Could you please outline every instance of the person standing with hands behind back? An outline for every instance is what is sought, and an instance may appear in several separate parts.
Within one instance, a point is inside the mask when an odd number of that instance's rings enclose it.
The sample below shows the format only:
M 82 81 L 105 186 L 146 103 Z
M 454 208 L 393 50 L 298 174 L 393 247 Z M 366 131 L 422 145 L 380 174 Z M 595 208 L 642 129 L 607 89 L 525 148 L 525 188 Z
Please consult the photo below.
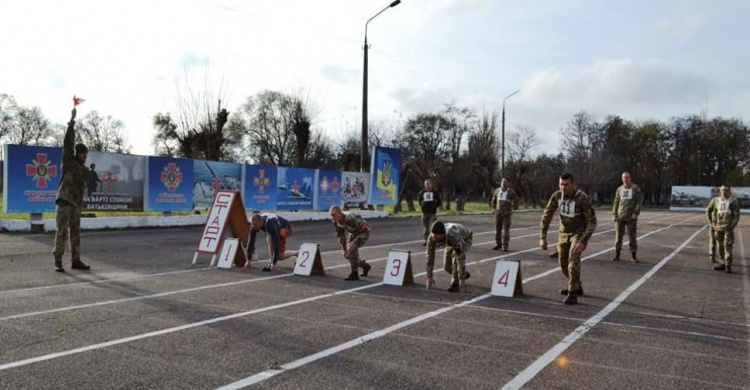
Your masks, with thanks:
M 438 209 L 442 203 L 442 199 L 440 193 L 433 189 L 433 185 L 431 179 L 427 179 L 424 183 L 425 189 L 418 194 L 419 204 L 421 208 L 422 214 L 421 220 L 423 228 L 423 235 L 424 241 L 422 245 L 426 246 L 432 224 L 436 221 L 436 215 Z

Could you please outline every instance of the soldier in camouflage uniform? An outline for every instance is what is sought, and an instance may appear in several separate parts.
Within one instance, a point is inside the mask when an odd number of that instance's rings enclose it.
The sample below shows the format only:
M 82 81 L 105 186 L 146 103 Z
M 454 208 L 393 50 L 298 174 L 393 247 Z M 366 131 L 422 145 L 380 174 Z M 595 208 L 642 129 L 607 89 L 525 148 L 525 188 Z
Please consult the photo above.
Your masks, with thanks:
M 637 255 L 637 221 L 640 211 L 643 198 L 642 192 L 638 185 L 632 183 L 631 175 L 628 171 L 622 173 L 622 181 L 623 185 L 616 190 L 613 208 L 613 217 L 616 228 L 615 255 L 612 259 L 614 261 L 619 261 L 622 247 L 623 237 L 626 227 L 628 233 L 629 243 L 629 247 L 631 254 L 631 261 L 638 262 Z
M 509 187 L 509 180 L 503 177 L 500 187 L 496 189 L 490 201 L 490 207 L 495 217 L 496 227 L 496 231 L 495 235 L 496 245 L 492 250 L 499 250 L 501 247 L 506 253 L 508 250 L 510 236 L 511 218 L 513 210 L 518 208 L 519 198 L 513 189 Z
M 424 183 L 425 189 L 418 194 L 419 202 L 422 213 L 421 221 L 423 226 L 423 233 L 424 241 L 423 246 L 426 246 L 432 224 L 436 221 L 436 213 L 442 202 L 441 196 L 439 192 L 433 189 L 431 180 L 427 179 Z
M 441 246 L 445 246 L 444 257 L 444 271 L 452 276 L 449 292 L 467 292 L 466 280 L 470 277 L 470 273 L 465 269 L 466 252 L 471 248 L 473 240 L 473 233 L 471 229 L 460 224 L 454 223 L 444 223 L 437 221 L 431 226 L 431 234 L 428 240 L 426 269 L 427 281 L 426 286 L 428 289 L 434 286 L 433 272 L 436 247 Z
M 83 263 L 80 258 L 80 222 L 83 199 L 84 187 L 87 179 L 88 169 L 85 164 L 88 151 L 87 147 L 82 144 L 75 145 L 75 134 L 74 130 L 76 111 L 74 107 L 64 138 L 62 161 L 62 174 L 56 198 L 56 235 L 53 253 L 55 270 L 59 272 L 65 272 L 62 262 L 62 258 L 69 238 L 72 258 L 72 264 L 71 268 L 79 270 L 90 270 L 89 266 Z
M 361 276 L 366 277 L 372 267 L 364 261 L 360 259 L 358 251 L 359 247 L 363 246 L 369 238 L 370 234 L 370 227 L 362 217 L 354 213 L 344 214 L 340 207 L 336 206 L 332 206 L 329 211 L 330 216 L 339 241 L 341 245 L 345 258 L 349 260 L 351 267 L 351 274 L 344 280 L 351 281 L 359 280 L 358 267 L 363 269 Z M 347 232 L 349 233 L 348 242 L 346 236 Z
M 708 206 L 706 213 L 710 224 L 711 229 L 715 235 L 716 243 L 719 247 L 720 265 L 714 267 L 714 270 L 732 273 L 732 254 L 734 238 L 734 230 L 739 223 L 740 215 L 740 204 L 738 200 L 732 196 L 730 187 L 725 185 L 720 188 L 721 195 L 712 199 Z
M 548 228 L 555 213 L 559 208 L 560 218 L 559 236 L 557 248 L 559 264 L 563 273 L 568 279 L 568 288 L 560 291 L 566 298 L 563 303 L 570 305 L 577 303 L 577 296 L 584 296 L 580 276 L 580 258 L 596 228 L 597 222 L 595 212 L 587 195 L 576 188 L 573 175 L 566 173 L 559 178 L 559 190 L 552 195 L 544 211 L 541 222 L 540 249 L 547 250 L 547 236 Z

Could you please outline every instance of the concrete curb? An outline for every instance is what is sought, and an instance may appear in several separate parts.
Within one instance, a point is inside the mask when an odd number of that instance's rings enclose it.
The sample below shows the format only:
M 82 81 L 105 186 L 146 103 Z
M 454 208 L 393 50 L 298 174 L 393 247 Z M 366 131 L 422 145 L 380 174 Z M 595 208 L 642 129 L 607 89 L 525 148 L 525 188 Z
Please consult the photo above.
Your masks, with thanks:
M 81 218 L 81 230 L 127 229 L 138 228 L 166 227 L 199 226 L 205 224 L 208 215 L 190 215 L 188 216 L 159 216 L 125 217 L 87 218 Z M 329 216 L 327 212 L 277 212 L 277 214 L 291 221 L 315 221 L 328 220 Z M 0 220 L 0 231 L 19 232 L 27 232 L 32 231 L 32 222 L 27 220 Z M 47 232 L 56 232 L 56 225 L 55 220 L 34 221 L 34 230 L 38 229 Z M 367 219 L 388 217 L 388 213 L 384 211 L 365 211 L 355 211 Z

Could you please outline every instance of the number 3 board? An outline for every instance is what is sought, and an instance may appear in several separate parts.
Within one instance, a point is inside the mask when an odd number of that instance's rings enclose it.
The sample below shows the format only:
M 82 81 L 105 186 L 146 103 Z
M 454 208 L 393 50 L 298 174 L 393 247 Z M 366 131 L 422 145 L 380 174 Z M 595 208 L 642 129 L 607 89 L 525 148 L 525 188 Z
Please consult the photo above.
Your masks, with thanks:
M 390 250 L 384 274 L 383 284 L 401 286 L 414 283 L 413 278 L 413 273 L 410 256 L 410 251 L 400 250 Z

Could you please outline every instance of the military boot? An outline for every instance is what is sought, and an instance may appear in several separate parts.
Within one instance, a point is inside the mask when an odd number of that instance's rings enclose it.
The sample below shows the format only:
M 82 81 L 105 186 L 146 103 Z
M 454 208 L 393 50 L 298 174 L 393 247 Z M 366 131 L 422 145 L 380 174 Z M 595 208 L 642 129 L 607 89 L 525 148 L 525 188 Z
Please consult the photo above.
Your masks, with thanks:
M 719 265 L 714 267 L 713 269 L 717 271 L 726 271 L 726 268 L 724 264 L 719 264 Z
M 584 295 L 584 291 L 582 287 L 582 286 L 578 288 L 580 289 L 574 291 L 574 293 L 578 296 L 582 296 Z M 563 289 L 559 291 L 561 295 L 568 295 L 569 291 L 568 289 Z
M 620 261 L 620 252 L 618 249 L 615 253 L 615 256 L 610 260 L 615 261 Z
M 725 268 L 726 268 L 725 272 L 728 274 L 731 274 L 732 272 L 731 265 L 726 265 Z
M 447 291 L 452 293 L 459 292 L 459 283 L 460 282 L 456 281 L 451 284 Z
M 71 268 L 77 270 L 89 270 L 92 268 L 79 260 L 75 261 L 73 261 Z
M 62 260 L 62 258 L 57 256 L 55 256 L 54 263 L 55 271 L 58 272 L 64 273 L 65 271 L 63 267 Z
M 343 280 L 348 281 L 356 281 L 360 280 L 359 277 L 358 272 L 355 270 L 354 270 L 349 274 L 350 275 Z
M 369 272 L 372 267 L 368 263 L 364 263 L 363 268 L 363 270 L 361 276 L 363 277 L 367 277 Z
M 498 244 L 491 249 L 493 250 L 499 250 L 501 249 L 501 245 L 499 244 Z
M 715 255 L 711 255 L 709 256 L 710 258 L 710 263 L 716 263 Z
M 563 302 L 566 305 L 574 305 L 578 303 L 577 300 L 577 295 L 573 292 L 571 293 L 569 293 L 566 298 Z
M 631 261 L 635 263 L 637 263 L 640 261 L 637 259 L 636 252 L 631 252 Z

